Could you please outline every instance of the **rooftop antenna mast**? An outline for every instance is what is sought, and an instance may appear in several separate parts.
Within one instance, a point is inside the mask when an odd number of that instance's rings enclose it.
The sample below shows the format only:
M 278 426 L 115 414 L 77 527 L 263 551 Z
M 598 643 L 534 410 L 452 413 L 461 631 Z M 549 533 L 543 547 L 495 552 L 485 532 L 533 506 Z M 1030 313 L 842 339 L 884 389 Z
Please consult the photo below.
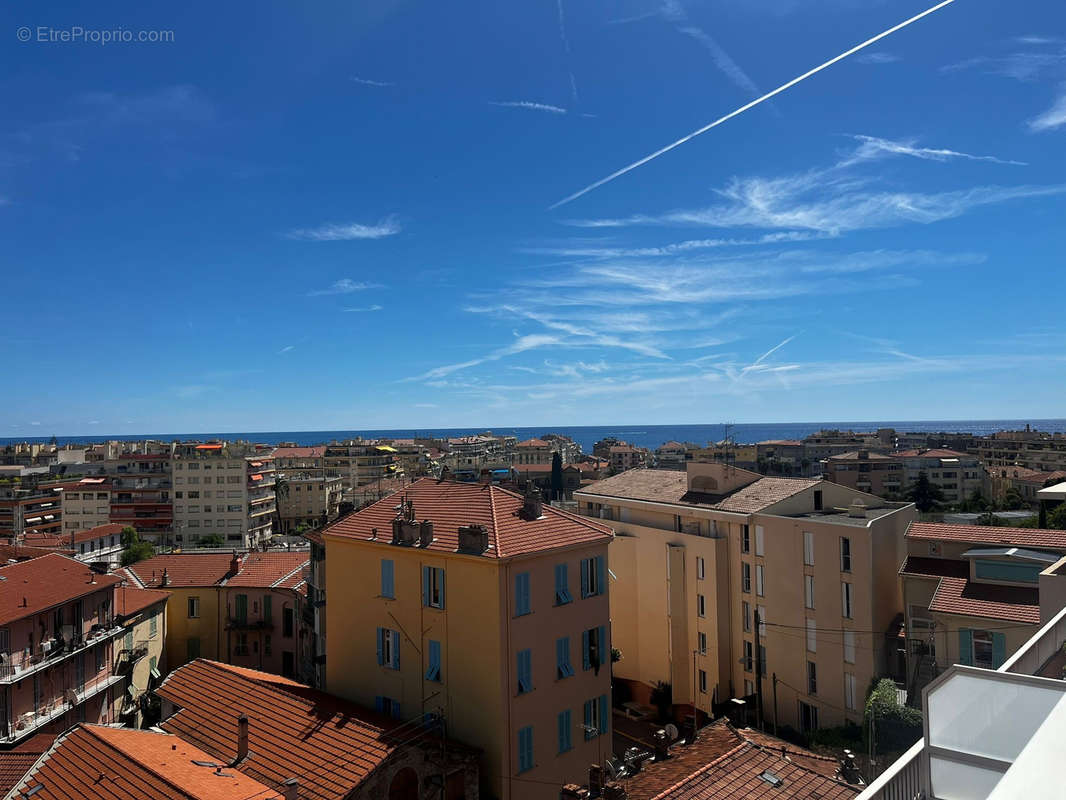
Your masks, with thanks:
M 736 455 L 735 450 L 735 437 L 733 430 L 736 424 L 732 421 L 723 423 L 725 433 L 723 441 L 724 451 L 724 462 L 727 468 L 731 470 L 735 470 Z

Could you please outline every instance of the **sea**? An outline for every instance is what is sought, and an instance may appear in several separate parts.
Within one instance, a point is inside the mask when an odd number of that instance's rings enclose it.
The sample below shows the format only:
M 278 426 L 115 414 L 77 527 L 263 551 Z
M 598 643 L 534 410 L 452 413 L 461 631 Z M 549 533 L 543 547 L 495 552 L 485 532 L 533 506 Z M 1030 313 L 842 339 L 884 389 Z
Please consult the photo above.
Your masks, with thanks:
M 147 433 L 132 435 L 108 435 L 56 436 L 59 444 L 88 444 L 111 440 L 204 440 L 208 439 L 241 440 L 270 444 L 289 442 L 304 446 L 354 438 L 443 438 L 467 436 L 490 430 L 497 435 L 512 435 L 522 440 L 553 432 L 569 436 L 587 452 L 591 452 L 594 443 L 606 437 L 614 437 L 636 446 L 653 449 L 668 441 L 689 442 L 703 445 L 730 437 L 737 443 L 751 443 L 774 439 L 799 439 L 823 429 L 871 431 L 881 428 L 894 428 L 897 432 L 920 433 L 958 432 L 986 435 L 1005 430 L 1019 430 L 1028 425 L 1037 430 L 1049 432 L 1066 432 L 1066 419 L 1002 419 L 996 420 L 870 421 L 860 422 L 835 421 L 790 423 L 558 426 L 476 428 L 376 429 L 252 432 Z M 22 438 L 0 438 L 0 444 L 26 441 Z

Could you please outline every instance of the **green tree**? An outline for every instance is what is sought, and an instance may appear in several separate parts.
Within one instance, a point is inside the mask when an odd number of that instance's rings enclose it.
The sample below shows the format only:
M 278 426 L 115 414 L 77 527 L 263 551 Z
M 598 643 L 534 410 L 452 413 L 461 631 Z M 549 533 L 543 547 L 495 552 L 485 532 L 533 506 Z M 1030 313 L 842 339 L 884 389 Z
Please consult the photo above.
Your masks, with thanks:
M 214 533 L 201 537 L 199 540 L 199 546 L 204 547 L 214 547 L 216 548 L 225 546 L 225 538 L 220 534 Z
M 1003 502 L 1003 508 L 1006 510 L 1016 510 L 1020 509 L 1025 505 L 1024 500 L 1017 488 L 1011 487 L 1005 491 Z
M 1060 530 L 1066 530 L 1066 501 L 1053 508 L 1047 512 L 1047 527 L 1051 529 Z
M 936 509 L 943 502 L 943 494 L 940 488 L 930 482 L 925 470 L 919 472 L 917 480 L 909 489 L 907 495 L 909 500 L 914 503 L 919 512 L 927 513 Z
M 562 497 L 563 489 L 562 459 L 560 453 L 557 451 L 553 453 L 551 471 L 551 482 L 552 500 L 558 500 Z
M 151 543 L 140 540 L 137 532 L 132 526 L 125 526 L 121 532 L 121 540 L 123 547 L 123 551 L 121 555 L 121 566 L 126 566 L 151 557 L 155 555 L 155 548 Z

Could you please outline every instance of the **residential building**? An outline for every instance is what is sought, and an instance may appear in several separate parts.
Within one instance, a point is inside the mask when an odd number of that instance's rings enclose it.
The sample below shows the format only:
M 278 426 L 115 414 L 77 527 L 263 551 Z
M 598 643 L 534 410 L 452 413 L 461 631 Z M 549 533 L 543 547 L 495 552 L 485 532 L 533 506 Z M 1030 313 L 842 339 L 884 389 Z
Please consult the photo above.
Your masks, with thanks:
M 684 470 L 686 462 L 692 459 L 692 454 L 699 449 L 698 445 L 691 443 L 682 443 L 674 441 L 663 443 L 655 452 L 655 467 L 659 469 L 671 469 Z
M 227 548 L 254 549 L 263 547 L 271 540 L 276 511 L 274 462 L 271 456 L 262 454 L 258 447 L 238 442 L 176 443 L 172 464 L 174 494 L 173 517 L 175 530 L 174 541 L 178 546 L 196 547 L 203 537 L 221 537 Z
M 164 590 L 140 589 L 129 585 L 127 580 L 115 589 L 115 620 L 121 631 L 116 640 L 114 668 L 117 673 L 126 676 L 127 681 L 119 708 L 119 721 L 128 726 L 139 728 L 158 722 L 157 701 L 150 692 L 157 686 L 165 665 L 166 609 L 170 593 Z
M 809 463 L 804 442 L 800 440 L 767 440 L 756 443 L 756 456 L 759 473 L 793 476 L 806 476 Z
M 813 464 L 838 455 L 859 450 L 866 450 L 876 452 L 884 452 L 893 449 L 895 440 L 895 431 L 891 429 L 879 429 L 875 432 L 842 431 L 834 429 L 825 429 L 805 437 L 802 441 L 804 448 L 803 457 Z
M 923 690 L 922 703 L 924 722 L 923 737 L 865 789 L 858 800 L 910 800 L 917 797 L 981 800 L 1052 800 L 1061 797 L 1061 744 L 1066 734 L 1066 612 L 1065 559 L 1045 569 L 1040 575 L 1043 625 L 995 670 L 975 665 L 952 665 Z M 1055 598 L 1059 611 L 1044 605 L 1044 598 Z
M 515 445 L 513 465 L 519 469 L 527 465 L 551 464 L 555 449 L 551 443 L 542 439 L 535 438 L 519 442 Z
M 21 543 L 30 547 L 60 551 L 70 555 L 82 562 L 101 566 L 103 571 L 107 571 L 119 564 L 122 551 L 122 531 L 124 526 L 110 523 L 86 530 L 76 531 L 60 535 L 28 533 L 24 537 Z
M 831 482 L 881 497 L 898 496 L 909 486 L 905 474 L 903 461 L 894 456 L 863 449 L 831 456 L 824 462 L 824 477 Z
M 8 479 L 8 482 L 0 482 L 0 539 L 19 540 L 28 532 L 56 535 L 62 532 L 62 493 L 58 487 L 46 482 L 39 482 L 35 476 L 22 480 Z
M 355 704 L 276 675 L 199 659 L 171 672 L 157 691 L 163 702 L 162 730 L 209 753 L 207 761 L 229 765 L 227 771 L 255 779 L 282 796 L 302 800 L 402 800 L 429 797 L 445 800 L 478 799 L 478 767 L 476 751 L 443 737 L 441 724 L 429 719 L 407 725 Z M 259 798 L 251 793 L 225 795 L 229 798 Z
M 1001 503 L 1011 489 L 1015 490 L 1023 502 L 1034 507 L 1038 501 L 1037 493 L 1044 488 L 1066 480 L 1066 470 L 1049 472 L 1014 466 L 990 466 L 986 468 L 987 489 L 986 494 L 989 498 Z
M 326 662 L 328 650 L 326 643 L 327 626 L 326 621 L 326 585 L 325 562 L 326 550 L 325 543 L 319 530 L 304 534 L 310 545 L 309 561 L 306 582 L 306 599 L 303 605 L 303 623 L 309 631 L 306 646 L 300 649 L 303 660 L 301 671 L 303 679 L 315 688 L 323 690 L 327 688 Z
M 609 448 L 608 458 L 612 471 L 619 472 L 645 466 L 649 459 L 649 452 L 642 448 L 637 448 L 625 443 L 614 445 Z
M 154 594 L 144 607 L 136 589 L 128 589 L 124 601 L 115 597 L 120 576 L 99 574 L 78 561 L 55 553 L 0 567 L 0 746 L 14 745 L 37 733 L 62 731 L 79 721 L 112 723 L 120 721 L 129 682 L 122 655 L 127 622 L 147 612 L 151 639 L 162 639 L 166 634 L 159 609 L 166 599 Z
M 351 503 L 351 510 L 359 509 L 401 490 L 411 482 L 406 475 L 392 478 L 383 478 L 354 488 L 348 496 Z
M 550 462 L 538 464 L 528 464 L 513 467 L 510 472 L 510 478 L 521 492 L 534 487 L 541 492 L 542 496 L 553 501 L 570 500 L 574 491 L 580 488 L 589 468 L 583 469 L 583 464 L 567 464 L 561 468 L 562 483 L 559 497 L 553 496 L 552 481 L 552 466 Z
M 322 445 L 306 447 L 286 444 L 277 446 L 270 454 L 273 458 L 276 471 L 280 474 L 294 471 L 319 475 L 327 474 L 327 468 L 325 455 L 326 447 Z M 329 472 L 328 474 L 340 474 L 335 472 Z
M 478 480 L 482 470 L 505 469 L 510 467 L 513 453 L 508 450 L 509 443 L 512 450 L 518 444 L 514 437 L 496 437 L 487 432 L 476 436 L 456 437 L 448 439 L 446 443 L 448 451 L 441 459 L 442 468 L 447 468 L 450 478 L 462 480 Z
M 1066 433 L 1050 433 L 1032 430 L 1027 425 L 1024 431 L 1002 431 L 987 437 L 973 439 L 973 454 L 989 467 L 1002 466 L 1018 466 L 1030 469 L 1048 472 L 1066 470 Z
M 710 443 L 705 447 L 693 451 L 691 460 L 703 462 L 716 462 L 751 471 L 757 471 L 758 465 L 757 448 L 756 444 L 739 444 L 729 440 L 724 440 L 717 443 Z
M 431 440 L 400 438 L 402 439 L 382 439 L 379 443 L 389 445 L 394 449 L 404 475 L 411 479 L 424 476 L 437 474 L 439 467 L 434 456 L 435 449 Z
M 696 709 L 711 716 L 733 697 L 757 704 L 757 673 L 764 677 L 764 717 L 803 731 L 862 719 L 864 691 L 874 677 L 903 673 L 897 640 L 902 604 L 896 569 L 903 556 L 903 532 L 916 515 L 912 504 L 894 503 L 822 480 L 767 477 L 718 463 L 688 463 L 687 471 L 633 470 L 587 486 L 574 494 L 581 514 L 608 521 L 617 534 L 610 545 L 612 642 L 622 655 L 614 670 L 615 683 L 624 683 L 635 701 L 648 705 L 652 688 L 660 681 L 671 684 L 674 702 L 688 716 Z M 771 672 L 778 677 L 776 712 L 769 702 Z M 697 682 L 697 670 L 707 677 Z
M 1040 572 L 1066 555 L 1066 531 L 913 522 L 905 533 L 907 556 L 899 571 L 902 579 L 908 659 L 908 685 L 911 697 L 917 700 L 923 686 L 953 664 L 970 665 L 997 670 L 1015 650 L 1035 633 L 1041 621 Z
M 107 477 L 107 483 L 110 487 L 110 522 L 133 526 L 143 538 L 156 542 L 164 540 L 174 526 L 174 506 L 172 502 L 172 461 L 169 452 L 121 453 L 118 458 L 105 461 L 98 465 Z
M 903 463 L 904 471 L 903 476 L 905 489 L 911 486 L 918 480 L 920 473 L 924 472 L 931 483 L 940 488 L 945 503 L 957 503 L 968 499 L 976 492 L 983 492 L 985 481 L 984 467 L 976 457 L 965 453 L 944 449 L 912 450 L 896 452 L 893 457 Z
M 564 463 L 571 463 L 576 462 L 582 459 L 583 453 L 580 444 L 576 442 L 569 436 L 563 434 L 551 433 L 546 433 L 539 437 L 541 440 L 548 442 L 561 456 Z
M 451 736 L 482 749 L 482 792 L 502 800 L 544 797 L 547 785 L 558 786 L 581 777 L 590 763 L 601 763 L 611 752 L 610 673 L 611 647 L 606 555 L 611 533 L 605 525 L 542 504 L 536 495 L 524 497 L 495 485 L 421 479 L 410 485 L 398 499 L 390 497 L 341 519 L 323 531 L 331 608 L 327 621 L 327 682 L 331 692 L 404 720 L 419 720 L 429 713 L 442 718 Z
M 356 487 L 377 481 L 383 478 L 399 476 L 402 472 L 397 450 L 391 446 L 354 440 L 350 440 L 343 442 L 329 444 L 325 450 L 325 464 L 330 473 L 341 476 L 343 490 L 346 494 Z
M 844 775 L 857 780 L 857 773 L 836 760 L 799 747 L 791 743 L 748 728 L 738 729 L 722 718 L 700 729 L 695 737 L 687 737 L 670 746 L 660 742 L 643 743 L 644 760 L 627 759 L 624 774 L 604 788 L 602 796 L 624 800 L 675 800 L 743 798 L 747 800 L 811 800 L 850 800 L 856 797 L 863 785 L 848 783 Z M 586 787 L 566 786 L 559 793 L 560 800 L 588 797 Z
M 295 534 L 300 526 L 308 528 L 321 527 L 338 516 L 343 489 L 342 480 L 339 476 L 328 476 L 321 474 L 293 471 L 278 474 L 275 488 L 280 528 L 278 533 L 289 535 Z
M 76 482 L 62 484 L 63 518 L 64 533 L 68 533 L 90 529 L 109 524 L 111 520 L 111 484 L 109 479 L 105 477 L 86 477 Z
M 305 577 L 310 554 L 304 550 L 295 552 L 275 551 L 260 553 L 179 553 L 160 555 L 133 564 L 121 571 L 136 587 L 168 590 L 172 597 L 167 610 L 169 631 L 165 664 L 171 669 L 200 657 L 296 677 L 301 667 L 301 651 L 310 632 L 304 622 L 303 605 L 306 599 Z

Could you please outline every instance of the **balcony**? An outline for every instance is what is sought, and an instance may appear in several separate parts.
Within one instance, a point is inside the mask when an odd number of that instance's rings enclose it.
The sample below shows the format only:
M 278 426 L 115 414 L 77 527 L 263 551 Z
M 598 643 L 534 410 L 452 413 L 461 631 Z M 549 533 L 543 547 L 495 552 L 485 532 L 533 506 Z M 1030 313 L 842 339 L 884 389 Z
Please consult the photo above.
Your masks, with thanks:
M 22 650 L 11 653 L 0 653 L 0 685 L 20 681 L 24 678 L 63 662 L 83 649 L 105 642 L 122 631 L 121 627 L 94 626 L 92 630 L 80 637 L 72 635 L 45 641 L 32 654 Z M 108 626 L 114 625 L 109 621 Z
M 275 626 L 273 619 L 267 620 L 260 619 L 256 620 L 252 620 L 230 616 L 227 621 L 226 626 L 226 630 L 273 630 Z
M 255 518 L 275 513 L 276 509 L 276 505 L 272 504 L 268 506 L 259 506 L 251 509 L 248 516 L 251 521 L 255 524 L 260 524 L 260 521 Z
M 113 671 L 117 674 L 123 674 L 131 670 L 137 661 L 147 656 L 148 652 L 148 641 L 137 642 L 132 648 L 122 648 L 118 653 Z
M 104 672 L 76 688 L 68 688 L 63 697 L 52 698 L 39 704 L 37 710 L 23 713 L 13 720 L 0 720 L 0 743 L 10 744 L 28 737 L 92 697 L 125 680 L 125 676 L 109 674 Z

